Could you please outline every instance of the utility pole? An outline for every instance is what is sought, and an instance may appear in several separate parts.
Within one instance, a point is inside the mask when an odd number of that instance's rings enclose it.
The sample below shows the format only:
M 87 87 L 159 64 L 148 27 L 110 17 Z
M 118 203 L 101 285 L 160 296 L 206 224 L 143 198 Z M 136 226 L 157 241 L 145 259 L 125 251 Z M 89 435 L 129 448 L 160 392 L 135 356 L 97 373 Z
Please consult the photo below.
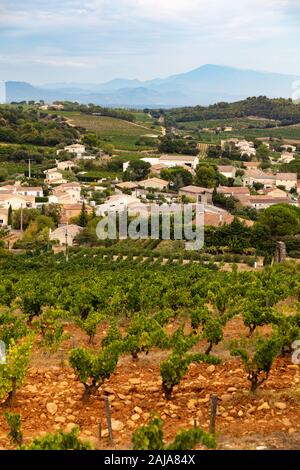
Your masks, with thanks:
M 68 262 L 68 258 L 69 260 L 68 255 L 68 223 L 66 226 L 65 238 L 66 236 L 66 243 L 65 254 L 66 262 Z
M 28 160 L 29 165 L 29 169 L 28 174 L 29 180 L 31 177 L 31 159 Z

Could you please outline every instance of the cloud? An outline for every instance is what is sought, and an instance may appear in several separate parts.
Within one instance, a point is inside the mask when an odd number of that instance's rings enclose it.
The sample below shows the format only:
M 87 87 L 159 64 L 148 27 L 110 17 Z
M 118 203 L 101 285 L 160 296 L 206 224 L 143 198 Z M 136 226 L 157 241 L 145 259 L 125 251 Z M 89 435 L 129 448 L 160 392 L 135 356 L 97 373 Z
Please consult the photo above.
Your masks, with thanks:
M 151 67 L 149 60 L 164 72 L 169 66 L 172 73 L 175 63 L 179 68 L 181 59 L 183 71 L 187 63 L 200 65 L 203 61 L 216 62 L 228 58 L 237 65 L 245 60 L 245 54 L 254 53 L 265 56 L 268 63 L 270 53 L 266 43 L 274 45 L 273 51 L 274 59 L 279 48 L 274 46 L 276 41 L 286 42 L 295 52 L 294 36 L 299 36 L 300 0 L 244 0 L 240 2 L 236 0 L 50 0 L 0 0 L 0 45 L 1 63 L 14 61 L 22 66 L 22 56 L 28 64 L 42 64 L 49 67 L 82 69 L 104 67 L 108 64 L 115 64 L 115 68 L 126 61 L 128 70 Z M 282 62 L 277 56 L 278 64 Z

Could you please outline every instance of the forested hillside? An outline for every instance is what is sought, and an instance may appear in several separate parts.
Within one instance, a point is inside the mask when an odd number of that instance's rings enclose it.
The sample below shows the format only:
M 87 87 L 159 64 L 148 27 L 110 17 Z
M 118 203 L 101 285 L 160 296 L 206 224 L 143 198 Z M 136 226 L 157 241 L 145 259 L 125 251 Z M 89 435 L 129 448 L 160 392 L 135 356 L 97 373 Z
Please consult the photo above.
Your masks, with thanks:
M 170 125 L 175 122 L 184 122 L 217 119 L 222 119 L 241 118 L 249 116 L 254 116 L 267 119 L 280 121 L 282 125 L 288 125 L 295 124 L 300 122 L 300 104 L 296 104 L 290 99 L 270 99 L 261 95 L 260 97 L 252 97 L 245 100 L 232 103 L 221 102 L 207 107 L 199 106 L 194 107 L 176 108 L 165 112 L 165 116 L 166 122 Z

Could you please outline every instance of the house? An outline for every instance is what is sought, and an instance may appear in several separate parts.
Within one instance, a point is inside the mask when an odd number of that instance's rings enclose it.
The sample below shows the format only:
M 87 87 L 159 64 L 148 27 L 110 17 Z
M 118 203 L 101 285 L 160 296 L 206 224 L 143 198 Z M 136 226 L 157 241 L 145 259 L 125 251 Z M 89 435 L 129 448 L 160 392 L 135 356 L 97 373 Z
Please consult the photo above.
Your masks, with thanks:
M 222 194 L 226 197 L 233 197 L 238 200 L 242 205 L 246 206 L 250 205 L 249 204 L 250 191 L 248 187 L 231 187 L 219 186 L 216 190 L 218 194 Z
M 7 209 L 11 206 L 13 210 L 17 210 L 23 208 L 34 208 L 35 206 L 35 197 L 31 196 L 23 196 L 15 194 L 0 194 L 0 207 Z
M 252 156 L 256 155 L 256 150 L 254 147 L 254 143 L 252 142 L 248 142 L 247 140 L 243 140 L 241 141 L 237 141 L 239 142 L 235 143 L 236 148 L 240 151 L 242 156 L 245 155 Z
M 189 169 L 195 170 L 197 166 L 199 163 L 199 157 L 197 156 L 172 155 L 171 155 L 162 155 L 159 159 L 159 163 L 163 163 L 165 165 L 169 168 L 179 166 L 184 166 L 182 165 L 189 167 Z
M 0 194 L 11 194 L 15 193 L 16 186 L 12 185 L 6 185 L 4 186 L 0 186 Z
M 56 204 L 63 205 L 76 203 L 78 202 L 77 200 L 73 200 L 70 194 L 66 192 L 62 191 L 56 191 L 56 192 L 49 196 L 48 198 L 48 202 L 51 204 Z
M 213 203 L 212 202 L 213 189 L 200 187 L 191 185 L 188 186 L 184 187 L 182 187 L 179 191 L 179 195 L 181 196 L 185 196 L 193 200 L 196 200 L 197 203 L 209 204 Z
M 80 215 L 82 208 L 82 204 L 78 203 L 74 204 L 66 204 L 62 205 L 61 219 L 61 223 L 64 224 L 69 223 L 71 219 Z M 86 206 L 86 210 L 87 214 L 92 214 L 93 210 L 90 206 Z
M 117 195 L 123 192 L 123 190 L 127 190 L 132 191 L 136 190 L 138 188 L 138 184 L 134 182 L 129 181 L 127 182 L 118 182 L 115 186 Z
M 287 193 L 279 188 L 270 188 L 265 190 L 265 195 L 272 198 L 283 198 L 287 197 Z
M 250 203 L 251 207 L 256 209 L 258 210 L 265 209 L 272 206 L 272 205 L 281 204 L 290 204 L 297 205 L 296 203 L 292 203 L 294 202 L 288 197 L 287 196 L 282 198 L 278 197 L 270 197 L 269 195 L 263 196 L 258 196 L 260 195 L 256 196 L 250 196 Z
M 274 175 L 267 174 L 260 170 L 246 170 L 243 178 L 244 186 L 251 186 L 255 183 L 259 183 L 263 185 L 263 186 L 267 188 L 275 186 L 276 180 L 276 179 Z
M 78 203 L 82 201 L 81 194 L 81 186 L 79 183 L 75 182 L 70 182 L 68 183 L 64 183 L 60 185 L 53 188 L 51 197 L 50 195 L 49 198 L 49 202 L 57 202 L 53 200 L 56 197 L 62 197 L 64 193 L 66 195 L 67 195 L 70 201 L 70 203 Z
M 39 197 L 43 197 L 43 191 L 42 187 L 34 187 L 18 186 L 16 190 L 16 194 L 26 196 Z
M 7 226 L 8 222 L 8 210 L 4 208 L 1 208 L 0 206 L 0 227 L 3 226 Z
M 289 152 L 283 152 L 280 157 L 279 162 L 287 164 L 291 162 L 295 159 L 294 154 Z
M 74 244 L 74 240 L 75 238 L 83 229 L 82 227 L 73 224 L 69 225 L 64 225 L 59 227 L 53 231 L 50 230 L 49 240 L 57 241 L 61 246 L 66 245 L 66 241 L 68 245 L 68 246 L 72 246 Z
M 231 224 L 235 217 L 225 210 L 224 209 L 213 206 L 214 205 L 205 204 L 204 207 L 204 225 L 207 226 L 211 226 L 216 227 L 220 226 L 224 224 Z M 197 221 L 193 221 L 194 225 Z
M 150 172 L 157 175 L 160 175 L 160 173 L 162 170 L 167 168 L 167 166 L 165 164 L 161 163 L 157 163 L 153 165 L 152 165 L 150 169 Z
M 234 166 L 228 165 L 219 165 L 218 168 L 219 173 L 226 177 L 227 178 L 235 178 L 236 174 L 236 169 Z
M 245 168 L 249 170 L 256 170 L 260 167 L 261 163 L 260 161 L 253 161 L 249 162 L 242 162 L 243 169 L 244 168 Z
M 109 197 L 104 204 L 96 206 L 96 216 L 104 216 L 106 213 L 114 211 L 115 212 L 122 211 L 128 208 L 128 206 L 138 206 L 142 204 L 139 199 L 130 195 L 124 194 L 116 194 Z
M 229 126 L 225 126 L 223 129 L 224 132 L 229 132 L 233 131 L 233 127 Z
M 63 178 L 63 176 L 61 172 L 56 169 L 58 168 L 51 168 L 53 169 L 45 170 L 44 173 L 46 176 L 45 182 L 48 184 L 58 184 L 67 183 L 67 180 Z
M 151 178 L 141 181 L 138 182 L 138 186 L 147 189 L 154 189 L 162 191 L 168 187 L 169 183 L 168 181 L 156 177 L 152 177 L 154 178 Z
M 288 152 L 289 151 L 293 153 L 296 152 L 297 148 L 298 147 L 288 144 L 284 144 L 286 145 L 282 145 L 281 148 L 282 149 Z
M 56 165 L 58 170 L 70 170 L 76 166 L 76 165 L 73 160 L 61 161 L 57 161 L 56 159 Z
M 297 173 L 277 173 L 276 176 L 276 186 L 281 186 L 285 187 L 286 190 L 289 191 L 292 189 L 296 189 L 297 187 Z
M 81 158 L 84 154 L 86 151 L 86 149 L 84 145 L 76 143 L 68 146 L 66 146 L 62 149 L 57 150 L 57 155 L 64 151 L 64 152 L 68 152 L 75 155 L 77 158 Z

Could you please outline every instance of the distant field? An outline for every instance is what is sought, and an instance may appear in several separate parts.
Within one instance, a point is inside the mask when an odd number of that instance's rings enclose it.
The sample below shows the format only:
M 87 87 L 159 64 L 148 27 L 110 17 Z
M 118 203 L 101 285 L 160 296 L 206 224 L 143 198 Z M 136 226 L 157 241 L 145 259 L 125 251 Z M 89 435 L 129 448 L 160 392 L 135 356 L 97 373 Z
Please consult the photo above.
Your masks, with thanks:
M 257 128 L 261 128 L 265 126 L 269 122 L 274 124 L 274 121 L 270 121 L 266 120 L 251 118 L 252 119 L 246 118 L 238 118 L 234 119 L 223 119 L 207 120 L 203 120 L 187 122 L 177 122 L 179 129 L 192 130 L 200 130 L 204 128 L 210 128 L 225 127 L 227 126 L 232 127 L 237 130 L 242 129 L 248 129 L 249 125 L 254 126 Z
M 153 138 L 153 145 L 146 146 L 136 145 L 139 138 L 147 134 L 157 134 L 156 130 L 150 129 L 148 130 L 135 124 L 122 120 L 114 118 L 101 116 L 92 116 L 74 112 L 75 113 L 60 113 L 69 119 L 74 125 L 86 128 L 89 131 L 95 132 L 102 139 L 100 140 L 111 142 L 117 149 L 132 150 L 141 150 L 155 147 L 156 143 Z

